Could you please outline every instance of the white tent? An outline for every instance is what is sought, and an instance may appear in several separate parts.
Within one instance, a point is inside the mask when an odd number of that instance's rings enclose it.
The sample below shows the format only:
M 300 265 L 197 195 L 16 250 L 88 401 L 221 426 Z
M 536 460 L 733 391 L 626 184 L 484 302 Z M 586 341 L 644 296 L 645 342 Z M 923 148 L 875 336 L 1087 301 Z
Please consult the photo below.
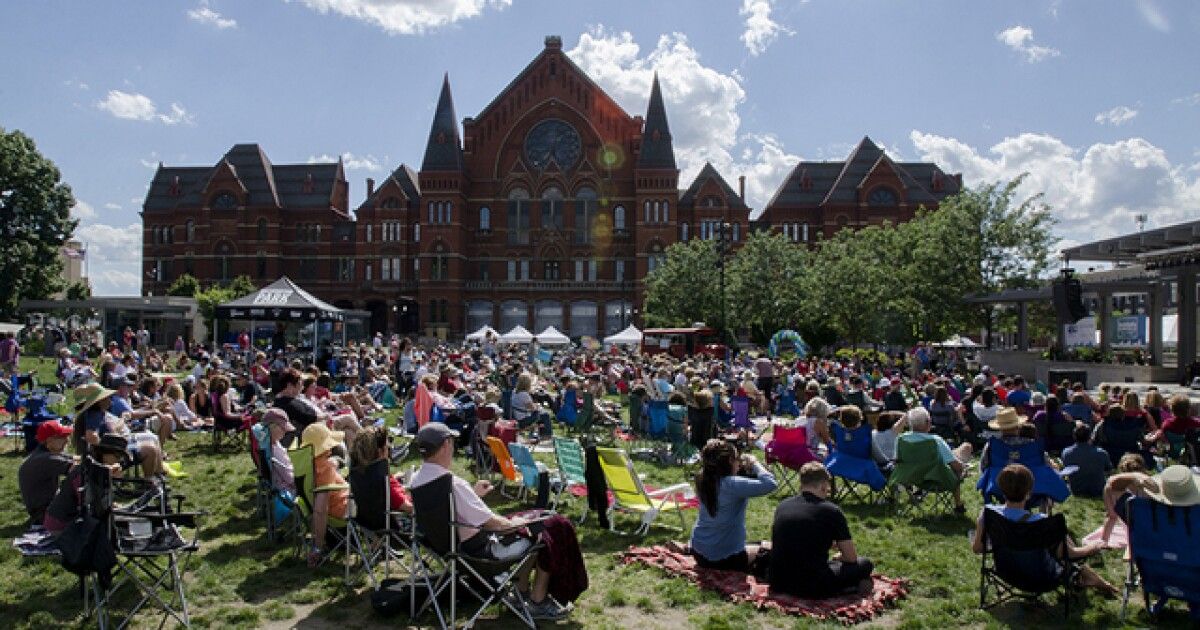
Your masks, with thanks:
M 553 326 L 549 326 L 536 336 L 538 341 L 542 346 L 551 346 L 566 345 L 570 343 L 570 339 Z
M 613 345 L 640 345 L 644 334 L 632 324 L 625 329 L 619 332 L 604 338 L 603 343 Z
M 466 336 L 466 341 L 482 341 L 487 337 L 489 333 L 494 336 L 499 337 L 499 333 L 488 325 L 485 325 L 474 332 Z
M 501 336 L 499 340 L 503 343 L 515 343 L 526 344 L 531 343 L 533 336 L 529 331 L 522 326 L 518 325 Z
M 956 334 L 941 343 L 935 343 L 933 347 L 954 348 L 976 348 L 980 345 L 969 338 Z

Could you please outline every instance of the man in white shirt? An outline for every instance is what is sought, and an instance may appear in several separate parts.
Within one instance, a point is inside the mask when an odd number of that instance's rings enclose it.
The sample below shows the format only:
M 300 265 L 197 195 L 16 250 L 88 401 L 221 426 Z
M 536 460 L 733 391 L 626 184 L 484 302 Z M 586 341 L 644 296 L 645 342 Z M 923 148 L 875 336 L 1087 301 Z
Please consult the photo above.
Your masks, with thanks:
M 416 489 L 448 474 L 453 476 L 452 489 L 454 500 L 455 518 L 462 524 L 458 528 L 459 551 L 467 555 L 485 558 L 494 557 L 500 543 L 492 539 L 488 532 L 510 531 L 521 527 L 528 522 L 520 518 L 506 518 L 495 514 L 482 500 L 494 487 L 488 480 L 479 480 L 473 486 L 451 471 L 457 432 L 438 422 L 430 422 L 418 431 L 414 442 L 424 461 L 410 481 L 410 488 Z M 570 612 L 547 594 L 551 577 L 550 573 L 539 568 L 531 590 L 528 569 L 518 576 L 518 590 L 528 603 L 528 609 L 535 619 L 561 619 Z M 505 547 L 507 551 L 521 553 L 532 545 L 531 541 L 521 541 L 523 547 L 515 549 L 510 545 Z

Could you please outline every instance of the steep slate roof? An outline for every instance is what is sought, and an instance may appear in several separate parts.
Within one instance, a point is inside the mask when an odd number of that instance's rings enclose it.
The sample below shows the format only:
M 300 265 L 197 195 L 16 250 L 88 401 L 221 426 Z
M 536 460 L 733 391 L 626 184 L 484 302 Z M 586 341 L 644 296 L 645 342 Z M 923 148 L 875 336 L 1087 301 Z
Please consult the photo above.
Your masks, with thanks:
M 399 186 L 407 199 L 412 200 L 418 200 L 420 196 L 417 173 L 410 167 L 405 164 L 401 164 L 385 179 L 376 188 L 372 193 L 359 207 L 361 208 L 372 207 L 380 196 L 383 189 L 389 181 L 395 181 Z
M 247 190 L 249 205 L 269 205 L 291 207 L 315 207 L 328 206 L 338 180 L 342 178 L 341 162 L 285 165 L 273 166 L 258 144 L 239 144 L 232 147 L 213 167 L 167 167 L 160 165 L 153 178 L 144 203 L 144 210 L 156 210 L 201 206 L 205 203 L 204 193 L 217 168 L 227 162 L 237 178 Z M 312 193 L 304 193 L 304 185 L 310 173 L 313 179 Z M 177 195 L 170 194 L 175 177 L 179 178 L 179 190 Z
M 637 164 L 637 168 L 664 169 L 677 169 L 670 132 L 657 74 L 655 72 L 643 132 L 640 152 Z
M 727 200 L 730 208 L 747 208 L 744 201 L 708 161 L 679 200 L 680 207 L 692 207 L 697 201 L 696 197 L 704 184 L 708 179 L 713 179 L 721 189 Z
M 435 112 L 421 168 L 422 171 L 457 171 L 463 168 L 462 144 L 448 79 L 446 73 Z
M 871 170 L 884 153 L 868 136 L 864 137 L 845 162 L 842 170 L 834 184 L 824 199 L 822 203 L 839 202 L 852 203 L 857 201 L 857 187 Z

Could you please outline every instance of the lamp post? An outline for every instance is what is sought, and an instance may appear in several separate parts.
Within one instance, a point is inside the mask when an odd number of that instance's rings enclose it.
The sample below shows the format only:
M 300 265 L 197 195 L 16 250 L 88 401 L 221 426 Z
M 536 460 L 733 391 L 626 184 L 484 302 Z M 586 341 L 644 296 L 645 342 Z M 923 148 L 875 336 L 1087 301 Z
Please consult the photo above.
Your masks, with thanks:
M 726 335 L 727 325 L 726 300 L 725 259 L 731 234 L 731 224 L 728 222 L 722 222 L 719 227 L 717 237 L 718 266 L 720 274 L 720 286 L 719 290 L 720 310 L 721 317 L 720 322 L 720 328 L 722 337 Z

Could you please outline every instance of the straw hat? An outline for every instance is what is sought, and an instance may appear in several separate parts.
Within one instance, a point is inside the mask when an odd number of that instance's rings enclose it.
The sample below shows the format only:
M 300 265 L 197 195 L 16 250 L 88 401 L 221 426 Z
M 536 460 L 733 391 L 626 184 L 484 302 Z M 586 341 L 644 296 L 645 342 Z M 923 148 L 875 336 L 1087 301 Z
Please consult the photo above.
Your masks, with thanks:
M 78 387 L 74 391 L 76 402 L 75 410 L 77 414 L 81 414 L 100 401 L 110 397 L 116 393 L 115 390 L 107 389 L 98 383 L 92 382 Z
M 1159 491 L 1146 490 L 1147 495 L 1157 501 L 1168 505 L 1179 506 L 1190 506 L 1200 504 L 1200 482 L 1187 466 L 1181 465 L 1171 465 L 1152 478 L 1158 482 Z
M 332 431 L 322 422 L 318 421 L 311 424 L 304 429 L 301 438 L 301 447 L 305 446 L 312 445 L 314 456 L 321 455 L 342 444 L 344 436 L 343 431 Z
M 1014 429 L 1026 421 L 1026 418 L 1018 415 L 1015 409 L 1011 407 L 1003 407 L 998 412 L 995 418 L 987 424 L 993 430 L 1005 431 Z

